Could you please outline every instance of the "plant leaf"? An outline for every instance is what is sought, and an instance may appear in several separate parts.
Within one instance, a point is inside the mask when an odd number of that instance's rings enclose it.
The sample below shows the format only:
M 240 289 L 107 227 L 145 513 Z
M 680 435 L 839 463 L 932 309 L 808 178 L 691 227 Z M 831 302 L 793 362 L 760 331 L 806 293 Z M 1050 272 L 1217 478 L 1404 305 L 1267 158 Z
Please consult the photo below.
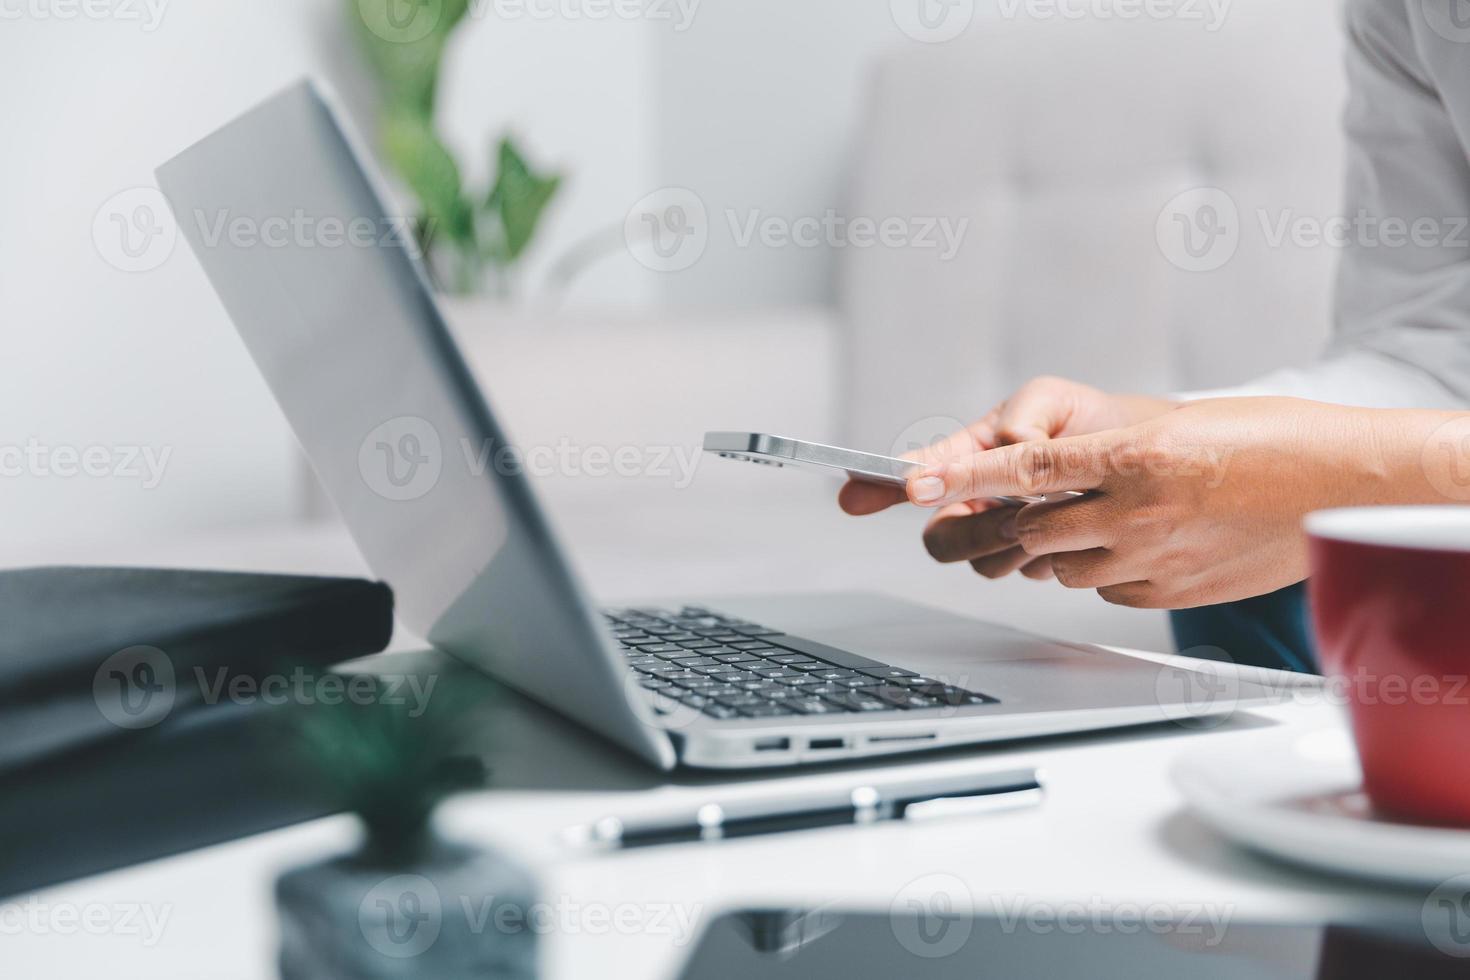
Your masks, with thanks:
M 519 257 L 531 241 L 543 212 L 556 193 L 561 183 L 561 176 L 556 174 L 543 175 L 534 172 L 508 135 L 498 145 L 498 165 L 495 181 L 486 200 L 486 209 L 498 216 L 501 236 L 486 249 L 492 257 L 502 264 L 509 264 Z
M 461 246 L 474 245 L 473 213 L 463 194 L 461 174 L 452 155 L 439 139 L 428 122 L 417 115 L 401 112 L 387 115 L 382 123 L 382 143 L 390 163 L 409 185 L 421 205 L 427 225 L 423 237 L 444 236 Z
M 434 108 L 439 70 L 448 37 L 468 13 L 469 0 L 344 0 L 349 18 L 353 23 L 368 59 L 381 84 L 385 101 L 392 111 L 411 110 L 430 117 Z

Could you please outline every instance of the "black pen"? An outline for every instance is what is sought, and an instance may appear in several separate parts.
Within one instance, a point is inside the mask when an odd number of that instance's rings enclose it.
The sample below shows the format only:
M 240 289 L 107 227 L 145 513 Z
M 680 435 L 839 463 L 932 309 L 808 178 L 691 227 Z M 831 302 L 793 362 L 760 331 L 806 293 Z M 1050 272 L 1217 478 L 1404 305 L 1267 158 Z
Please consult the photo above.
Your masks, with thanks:
M 1037 769 L 1021 768 L 985 773 L 864 783 L 843 789 L 792 794 L 787 796 L 704 803 L 696 809 L 632 818 L 610 816 L 565 830 L 563 840 L 572 846 L 609 850 L 689 842 L 722 840 L 842 825 L 972 815 L 1039 804 L 1044 794 L 1042 776 Z

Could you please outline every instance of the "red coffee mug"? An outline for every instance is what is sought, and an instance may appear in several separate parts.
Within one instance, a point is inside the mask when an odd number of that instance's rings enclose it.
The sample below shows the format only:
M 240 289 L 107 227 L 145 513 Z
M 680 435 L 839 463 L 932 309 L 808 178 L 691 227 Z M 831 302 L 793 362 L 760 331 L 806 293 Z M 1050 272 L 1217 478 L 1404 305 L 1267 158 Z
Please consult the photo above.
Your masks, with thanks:
M 1470 826 L 1470 506 L 1352 508 L 1317 512 L 1306 517 L 1311 570 L 1309 589 L 1323 669 L 1345 693 L 1368 796 L 1386 815 L 1439 824 Z

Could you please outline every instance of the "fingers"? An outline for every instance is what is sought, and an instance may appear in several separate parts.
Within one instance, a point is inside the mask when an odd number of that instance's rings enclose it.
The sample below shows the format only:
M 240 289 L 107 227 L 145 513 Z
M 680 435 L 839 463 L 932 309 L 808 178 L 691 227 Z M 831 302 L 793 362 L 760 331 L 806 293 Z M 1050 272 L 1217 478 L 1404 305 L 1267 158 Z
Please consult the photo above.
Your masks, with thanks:
M 1018 515 L 1017 536 L 1022 547 L 1034 557 L 1110 547 L 1117 543 L 1117 529 L 1120 525 L 1114 500 L 1102 493 L 1087 496 L 1049 501 L 1024 507 Z
M 924 466 L 938 465 L 954 459 L 961 459 L 997 446 L 994 423 L 998 415 L 993 411 L 980 420 L 925 447 L 902 454 L 900 458 L 910 459 Z
M 925 530 L 923 538 L 925 547 L 934 559 L 944 563 L 975 560 L 1004 551 L 1019 550 L 1016 507 L 998 507 L 975 512 L 970 505 L 962 503 L 947 507 L 938 512 Z M 1026 557 L 1023 551 L 1015 568 L 1024 563 Z
M 1096 548 L 1087 550 L 1063 553 L 1050 556 L 1051 565 L 1057 581 L 1068 588 L 1079 589 L 1099 589 L 1136 581 L 1138 576 L 1136 570 L 1128 566 L 1126 559 L 1107 549 Z
M 1020 547 L 1013 547 L 993 555 L 969 562 L 978 574 L 991 579 L 998 579 L 1010 574 L 1027 565 L 1032 560 Z
M 907 488 L 909 499 L 922 506 L 937 507 L 957 501 L 1001 495 L 1036 495 L 1097 488 L 1108 478 L 1110 453 L 1119 437 L 1111 432 L 1096 435 L 1022 444 L 998 448 L 924 469 L 910 478 Z
M 998 445 L 1009 445 L 1024 442 L 1045 440 L 1063 431 L 1072 411 L 1072 402 L 1067 396 L 1070 386 L 1053 378 L 1038 378 L 1024 385 L 1001 406 L 994 427 Z
M 1052 561 L 1050 555 L 1033 559 L 1021 567 L 1020 572 L 1024 577 L 1037 581 L 1046 581 L 1055 578 L 1052 566 Z
M 1132 581 L 1119 584 L 1102 587 L 1097 590 L 1099 595 L 1110 604 L 1142 609 L 1157 608 L 1170 608 L 1170 603 L 1150 581 Z
M 860 516 L 879 512 L 889 507 L 907 501 L 907 496 L 903 488 L 895 486 L 860 480 L 850 479 L 839 490 L 838 503 L 842 510 L 851 515 Z

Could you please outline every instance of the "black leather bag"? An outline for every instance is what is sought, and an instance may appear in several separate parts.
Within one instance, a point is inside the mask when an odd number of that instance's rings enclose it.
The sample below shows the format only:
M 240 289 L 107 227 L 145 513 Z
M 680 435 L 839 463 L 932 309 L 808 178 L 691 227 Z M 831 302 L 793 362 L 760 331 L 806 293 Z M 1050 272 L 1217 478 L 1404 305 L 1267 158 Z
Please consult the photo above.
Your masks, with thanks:
M 386 584 L 354 579 L 166 569 L 82 567 L 44 567 L 0 572 L 0 768 L 11 767 L 160 724 L 181 712 L 276 692 L 286 698 L 307 672 L 385 649 L 393 631 L 393 596 Z

